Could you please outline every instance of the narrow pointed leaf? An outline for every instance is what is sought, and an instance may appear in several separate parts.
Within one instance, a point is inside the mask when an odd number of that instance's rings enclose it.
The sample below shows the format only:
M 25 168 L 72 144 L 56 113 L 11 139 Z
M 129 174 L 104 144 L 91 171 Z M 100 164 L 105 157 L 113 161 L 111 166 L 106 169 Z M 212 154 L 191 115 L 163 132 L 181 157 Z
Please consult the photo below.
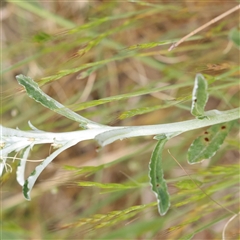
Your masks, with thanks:
M 126 48 L 128 50 L 143 49 L 147 49 L 162 45 L 166 45 L 172 43 L 172 40 L 167 40 L 165 41 L 153 42 L 138 44 L 133 45 Z
M 170 89 L 183 87 L 191 85 L 188 83 L 181 83 L 179 84 L 175 84 L 174 87 L 170 85 L 168 85 L 163 87 L 151 88 L 147 88 L 135 91 L 132 91 L 128 93 L 122 94 L 104 98 L 86 102 L 83 102 L 79 104 L 74 104 L 73 108 L 76 112 L 77 111 L 88 108 L 115 101 L 123 100 L 128 99 L 134 97 L 140 96 L 157 92 L 164 91 Z
M 158 204 L 158 210 L 161 216 L 165 215 L 168 210 L 170 206 L 170 199 L 167 187 L 167 185 L 164 178 L 162 162 L 162 152 L 165 144 L 168 140 L 167 136 L 163 136 L 163 138 L 159 140 L 154 150 L 153 151 L 149 165 L 149 171 L 150 183 L 152 187 L 152 190 L 155 194 L 157 198 Z
M 200 118 L 204 117 L 204 109 L 208 99 L 207 85 L 207 81 L 205 79 L 202 74 L 197 74 L 195 80 L 192 96 L 192 101 L 191 114 L 195 116 Z
M 99 124 L 98 124 L 89 120 L 74 112 L 64 106 L 43 92 L 39 87 L 37 83 L 33 81 L 34 80 L 29 77 L 25 76 L 21 74 L 21 75 L 16 76 L 16 78 L 19 84 L 23 86 L 26 90 L 26 91 L 30 98 L 34 99 L 35 101 L 40 103 L 45 107 L 49 108 L 49 109 L 70 119 L 79 122 L 82 127 L 85 128 L 104 126 Z
M 181 102 L 183 101 L 179 100 L 176 100 L 178 101 L 171 101 L 164 103 L 160 105 L 159 104 L 155 106 L 147 107 L 138 108 L 122 112 L 118 118 L 121 120 L 132 117 L 138 115 L 144 114 L 157 110 L 166 108 L 171 106 L 176 105 Z
M 69 142 L 68 142 L 65 144 L 60 148 L 55 151 L 49 156 L 39 165 L 38 165 L 28 178 L 26 180 L 23 186 L 23 193 L 24 197 L 28 200 L 31 200 L 30 195 L 30 193 L 37 179 L 41 173 L 52 161 L 55 157 L 65 150 L 76 144 L 79 140 L 73 140 Z
M 29 154 L 31 147 L 30 145 L 29 147 L 25 148 L 21 156 L 20 157 L 22 158 L 19 162 L 16 172 L 16 178 L 18 183 L 22 186 L 24 185 L 25 179 L 24 175 L 25 173 L 25 169 L 27 158 Z
M 68 166 L 64 166 L 64 169 L 74 171 L 77 173 L 75 174 L 85 174 L 86 176 L 87 177 L 103 169 L 104 169 L 105 165 L 106 164 L 101 164 L 103 165 L 95 166 L 88 166 L 80 167 Z
M 220 147 L 224 141 L 224 140 L 231 129 L 233 125 L 234 121 L 224 123 L 211 126 L 208 130 L 205 131 L 203 135 L 199 137 L 193 142 L 188 150 L 188 163 L 193 164 L 200 162 L 205 159 L 209 159 L 214 156 L 216 152 Z
M 80 181 L 82 182 L 78 182 L 78 186 L 85 187 L 97 187 L 102 189 L 106 189 L 121 190 L 130 189 L 138 187 L 138 185 L 134 184 L 131 185 L 129 184 L 110 183 L 102 183 L 86 181 Z

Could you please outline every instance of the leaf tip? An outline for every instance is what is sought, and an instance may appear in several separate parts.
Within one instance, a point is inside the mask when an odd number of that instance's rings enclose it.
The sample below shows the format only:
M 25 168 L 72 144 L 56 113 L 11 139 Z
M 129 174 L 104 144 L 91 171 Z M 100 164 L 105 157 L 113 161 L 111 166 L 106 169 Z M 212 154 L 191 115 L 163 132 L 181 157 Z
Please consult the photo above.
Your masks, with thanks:
M 29 190 L 28 184 L 28 180 L 26 180 L 23 186 L 22 191 L 23 189 L 23 194 L 26 200 L 30 201 L 31 199 L 29 192 L 30 188 Z

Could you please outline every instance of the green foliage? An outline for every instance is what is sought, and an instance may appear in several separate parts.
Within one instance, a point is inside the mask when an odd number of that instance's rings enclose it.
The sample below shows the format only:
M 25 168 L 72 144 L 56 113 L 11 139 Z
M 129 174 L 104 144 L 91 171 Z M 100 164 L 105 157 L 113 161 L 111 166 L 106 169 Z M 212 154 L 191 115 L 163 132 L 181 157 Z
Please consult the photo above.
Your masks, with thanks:
M 2 229 L 1 234 L 1 239 L 11 239 L 13 240 L 24 239 L 25 234 L 26 236 L 27 231 L 25 231 L 17 224 L 13 221 L 12 221 L 8 224 L 4 223 L 1 225 Z
M 79 104 L 75 104 L 74 109 L 76 111 L 82 110 L 88 108 L 104 104 L 111 102 L 123 100 L 128 99 L 130 98 L 158 92 L 165 91 L 169 89 L 173 89 L 187 86 L 190 84 L 188 83 L 184 83 L 179 85 L 177 84 L 174 86 L 169 86 L 156 88 L 152 88 L 148 89 L 146 88 L 142 90 L 135 91 L 131 91 L 131 92 L 119 95 L 115 95 L 115 96 L 104 98 L 92 101 L 84 102 Z M 171 105 L 176 105 L 176 102 L 173 102 L 175 103 Z
M 207 97 L 206 91 L 207 85 L 204 78 L 198 74 L 195 81 L 193 92 L 192 105 L 192 110 L 196 109 L 200 113 L 199 108 L 203 114 L 198 114 L 200 119 L 204 118 L 208 118 L 206 125 L 200 125 L 207 120 L 199 120 L 176 123 L 164 125 L 143 126 L 146 132 L 142 135 L 142 130 L 137 127 L 131 127 L 122 129 L 122 127 L 112 128 L 108 126 L 102 126 L 83 118 L 70 110 L 64 111 L 63 114 L 70 115 L 74 120 L 75 115 L 84 120 L 85 127 L 99 129 L 91 129 L 84 131 L 68 132 L 55 134 L 41 131 L 29 124 L 33 131 L 32 135 L 27 132 L 10 129 L 1 126 L 2 132 L 5 139 L 3 143 L 3 149 L 1 149 L 2 161 L 0 164 L 1 169 L 6 168 L 6 159 L 13 150 L 17 152 L 22 149 L 24 153 L 17 170 L 17 180 L 23 188 L 23 193 L 26 199 L 30 201 L 30 193 L 37 179 L 46 166 L 51 163 L 54 158 L 63 151 L 81 141 L 91 139 L 96 139 L 103 146 L 111 143 L 115 140 L 129 137 L 146 135 L 158 134 L 155 138 L 160 140 L 159 144 L 153 152 L 150 163 L 150 169 L 149 173 L 151 186 L 153 191 L 157 197 L 160 215 L 164 215 L 167 211 L 170 205 L 169 196 L 166 184 L 163 178 L 163 172 L 161 160 L 161 153 L 166 142 L 169 137 L 177 136 L 182 132 L 228 120 L 237 119 L 238 108 L 225 112 L 225 115 L 216 110 L 206 112 L 203 118 L 204 107 L 206 103 Z M 226 127 L 225 124 L 221 126 L 222 134 L 216 134 L 216 129 L 212 127 L 213 131 L 210 131 L 210 140 L 208 136 L 201 140 L 197 139 L 191 146 L 189 152 L 189 163 L 195 163 L 205 157 L 212 157 L 223 142 L 224 139 L 231 128 Z M 41 143 L 49 143 L 55 148 L 60 148 L 49 156 L 38 166 L 35 169 L 28 178 L 24 182 L 25 168 L 26 160 L 32 146 Z M 39 102 L 43 105 L 55 111 L 65 107 L 41 91 L 37 84 L 30 78 L 20 75 L 17 78 L 20 84 L 25 87 L 29 96 Z M 126 186 L 115 184 L 102 184 L 91 182 L 80 182 L 79 186 L 95 186 L 103 188 L 120 189 L 132 188 L 132 186 Z M 210 141 L 209 145 L 204 146 L 200 143 L 204 141 L 208 143 Z M 26 137 L 31 139 L 30 143 L 24 141 Z M 19 140 L 23 142 L 23 146 L 17 144 Z M 214 118 L 217 118 L 217 122 L 214 122 Z M 215 136 L 219 140 L 215 142 Z M 200 98 L 203 95 L 206 99 Z M 178 124 L 178 128 L 173 126 Z M 152 131 L 153 126 L 156 129 Z M 15 141 L 10 138 L 14 137 Z M 201 101 L 197 101 L 198 97 Z
M 153 42 L 143 44 L 139 44 L 133 45 L 127 48 L 128 50 L 141 49 L 145 49 L 152 48 L 157 46 L 164 45 L 172 43 L 172 40 L 168 40 L 170 41 Z
M 188 162 L 191 164 L 197 163 L 205 159 L 209 159 L 214 156 L 216 152 L 220 147 L 223 143 L 227 135 L 230 131 L 232 127 L 234 122 L 233 121 L 222 124 L 214 125 L 205 131 L 203 135 L 199 137 L 193 142 L 188 151 Z
M 203 183 L 197 180 L 194 180 L 194 182 L 190 179 L 186 179 L 184 180 L 179 181 L 174 185 L 178 188 L 184 190 L 188 190 L 195 189 L 196 187 L 196 182 L 198 186 L 201 186 L 202 184 Z
M 224 2 L 221 9 L 216 9 L 216 4 L 209 1 L 199 4 L 190 5 L 185 1 L 178 3 L 166 3 L 142 1 L 104 1 L 100 4 L 95 1 L 73 1 L 70 5 L 62 0 L 57 3 L 40 1 L 29 2 L 9 0 L 3 11 L 3 30 L 2 72 L 1 124 L 12 128 L 29 129 L 26 122 L 30 121 L 41 130 L 55 132 L 64 132 L 78 130 L 78 123 L 87 123 L 73 112 L 81 110 L 81 115 L 100 123 L 125 126 L 180 122 L 190 118 L 190 100 L 195 76 L 206 79 L 209 88 L 202 88 L 206 100 L 206 91 L 210 96 L 207 108 L 216 108 L 222 111 L 239 107 L 239 68 L 238 64 L 239 28 L 231 28 L 238 25 L 238 14 L 232 14 L 197 35 L 193 36 L 169 53 L 168 46 L 194 30 L 192 22 L 196 20 L 197 28 L 232 7 L 232 3 Z M 17 155 L 10 155 L 6 162 L 8 170 L 1 178 L 2 194 L 2 239 L 9 239 L 196 239 L 206 235 L 214 239 L 221 239 L 223 226 L 230 218 L 239 211 L 238 196 L 239 173 L 238 158 L 239 142 L 237 134 L 239 130 L 236 123 L 225 139 L 223 148 L 221 142 L 224 137 L 218 126 L 208 134 L 208 138 L 215 139 L 218 146 L 208 146 L 201 140 L 197 140 L 209 153 L 218 150 L 209 162 L 198 165 L 187 165 L 186 160 L 188 148 L 199 133 L 197 130 L 185 133 L 169 141 L 166 146 L 186 170 L 194 181 L 184 175 L 166 151 L 162 151 L 160 171 L 164 169 L 164 177 L 168 185 L 171 199 L 171 210 L 161 218 L 157 212 L 158 205 L 149 191 L 148 166 L 153 142 L 152 137 L 131 138 L 116 142 L 101 149 L 92 141 L 82 142 L 63 152 L 53 161 L 52 151 L 54 146 L 35 145 L 31 150 L 32 154 L 26 158 L 29 164 L 25 169 L 27 176 L 35 169 L 34 156 L 38 159 L 52 156 L 41 167 L 42 173 L 31 192 L 32 202 L 25 201 L 19 187 L 15 182 L 15 174 L 10 172 L 10 165 L 18 171 L 18 179 L 22 184 L 23 174 L 23 162 L 17 158 L 25 158 L 24 151 Z M 37 80 L 38 86 L 29 93 L 38 92 L 39 100 L 47 109 L 42 108 L 20 91 L 14 77 L 20 73 Z M 226 239 L 237 238 L 236 221 L 226 227 Z M 209 118 L 204 113 L 205 99 L 193 115 L 204 121 Z M 230 67 L 215 69 L 208 68 L 209 64 Z M 91 187 L 79 187 L 79 183 L 92 183 Z M 30 187 L 25 184 L 27 198 Z M 27 85 L 26 77 L 22 76 L 23 84 Z M 128 185 L 134 186 L 135 182 L 137 187 L 128 189 Z M 0 149 L 4 148 L 1 138 Z M 226 208 L 235 213 L 225 212 Z M 229 40 L 235 44 L 228 45 Z M 219 203 L 222 207 L 216 204 L 212 199 Z M 58 114 L 65 116 L 60 118 Z
M 166 103 L 155 105 L 157 106 L 152 106 L 139 108 L 126 111 L 122 112 L 118 118 L 122 120 L 124 119 L 133 117 L 133 116 L 145 114 L 154 111 L 161 109 L 167 108 L 171 106 L 173 106 L 179 103 L 183 102 L 183 100 L 179 100 L 177 101 L 167 101 Z
M 131 185 L 127 184 L 120 184 L 112 183 L 106 184 L 107 183 L 102 184 L 104 183 L 91 182 L 87 181 L 89 182 L 81 182 L 83 181 L 76 183 L 79 185 L 77 186 L 86 187 L 97 187 L 103 189 L 109 189 L 111 191 L 117 191 L 121 190 L 132 189 L 137 187 L 141 187 L 140 186 L 135 184 Z
M 118 211 L 113 211 L 106 214 L 98 214 L 94 215 L 90 218 L 83 218 L 79 221 L 66 225 L 64 225 L 60 228 L 69 228 L 71 227 L 78 228 L 83 226 L 86 225 L 93 230 L 94 229 L 98 229 L 115 225 L 127 219 L 129 219 L 133 217 L 140 212 L 152 206 L 154 204 L 149 204 L 147 205 L 133 206 L 127 209 L 122 210 Z
M 34 169 L 30 175 L 25 181 L 22 189 L 24 197 L 28 200 L 31 200 L 30 194 L 33 187 L 35 183 L 39 176 L 42 172 L 53 160 L 56 156 L 68 148 L 76 144 L 77 142 L 76 140 L 72 140 L 72 141 L 66 143 L 58 149 L 51 154 L 39 165 Z
M 205 106 L 207 102 L 208 98 L 207 87 L 208 85 L 205 79 L 202 74 L 197 74 L 195 80 L 192 96 L 192 104 L 191 111 L 192 115 L 196 116 L 196 117 L 200 118 L 204 117 L 204 112 Z
M 167 142 L 168 138 L 165 136 L 160 136 L 157 144 L 154 150 L 153 151 L 149 165 L 149 171 L 150 183 L 152 187 L 152 190 L 156 195 L 158 203 L 158 209 L 161 216 L 165 215 L 168 210 L 170 206 L 169 194 L 168 191 L 166 182 L 164 178 L 163 171 L 162 152 L 166 142 Z
M 94 166 L 77 167 L 70 166 L 65 165 L 67 166 L 64 166 L 64 169 L 69 170 L 76 172 L 76 174 L 80 175 L 81 174 L 86 174 L 86 176 L 92 175 L 92 174 L 101 170 L 104 168 L 104 165 Z
M 238 49 L 240 49 L 240 33 L 239 29 L 235 28 L 234 28 L 230 31 L 229 36 L 230 40 L 235 44 Z
M 87 124 L 91 123 L 93 122 L 77 114 L 69 109 L 64 107 L 64 106 L 53 99 L 49 96 L 42 92 L 37 83 L 33 81 L 30 77 L 27 77 L 23 75 L 19 75 L 16 77 L 20 85 L 24 86 L 29 96 L 37 102 L 41 103 L 44 106 L 55 112 L 56 112 L 70 119 L 75 121 L 80 122 L 80 126 L 84 128 L 87 128 Z
M 45 42 L 51 40 L 51 35 L 48 34 L 44 32 L 41 32 L 37 33 L 37 34 L 32 37 L 34 38 L 32 38 L 34 42 L 36 42 L 40 43 Z

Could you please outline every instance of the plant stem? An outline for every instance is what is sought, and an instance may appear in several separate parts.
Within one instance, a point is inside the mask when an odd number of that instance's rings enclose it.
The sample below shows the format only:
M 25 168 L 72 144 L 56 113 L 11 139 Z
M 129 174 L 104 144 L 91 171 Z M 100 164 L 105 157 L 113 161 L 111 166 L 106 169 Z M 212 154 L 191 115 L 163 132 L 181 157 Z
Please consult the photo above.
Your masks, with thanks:
M 206 118 L 202 119 L 196 119 L 173 123 L 163 124 L 145 126 L 141 126 L 123 127 L 125 128 L 111 130 L 100 134 L 95 138 L 102 147 L 113 142 L 116 140 L 121 139 L 140 136 L 156 135 L 163 134 L 170 134 L 174 133 L 177 135 L 184 132 L 200 128 L 206 127 L 212 125 L 226 122 L 234 120 L 239 118 L 240 108 L 237 108 L 221 112 L 217 110 L 212 110 L 205 113 Z
M 3 145 L 8 142 L 17 141 L 17 137 L 21 141 L 23 141 L 25 137 L 29 144 L 34 141 L 34 144 L 51 143 L 61 143 L 75 139 L 80 141 L 93 139 L 97 140 L 100 145 L 104 146 L 113 142 L 120 139 L 142 136 L 155 135 L 166 134 L 177 135 L 187 131 L 205 127 L 212 125 L 226 122 L 234 120 L 239 118 L 240 107 L 235 109 L 224 111 L 212 110 L 205 113 L 205 119 L 196 119 L 179 122 L 164 124 L 151 125 L 135 126 L 128 126 L 124 127 L 120 126 L 113 127 L 107 126 L 102 127 L 104 128 L 91 129 L 69 132 L 58 133 L 39 131 L 24 131 L 16 129 L 7 128 L 0 125 L 1 137 L 1 144 Z

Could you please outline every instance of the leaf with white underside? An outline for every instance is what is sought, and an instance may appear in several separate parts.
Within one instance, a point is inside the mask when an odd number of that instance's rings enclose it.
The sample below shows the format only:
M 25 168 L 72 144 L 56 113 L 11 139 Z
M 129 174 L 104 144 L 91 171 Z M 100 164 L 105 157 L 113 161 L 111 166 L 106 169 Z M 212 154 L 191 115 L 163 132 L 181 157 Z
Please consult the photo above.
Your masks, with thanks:
M 18 183 L 22 186 L 24 185 L 25 179 L 24 175 L 25 173 L 25 169 L 27 158 L 31 149 L 31 146 L 28 147 L 24 149 L 22 154 L 20 156 L 21 160 L 19 162 L 16 172 L 16 178 Z
M 170 199 L 166 183 L 164 177 L 162 163 L 162 153 L 165 144 L 168 140 L 167 136 L 163 135 L 159 136 L 158 137 L 158 142 L 154 150 L 153 151 L 149 165 L 149 174 L 150 182 L 152 189 L 152 190 L 155 194 L 157 198 L 158 204 L 158 210 L 161 216 L 165 215 L 168 210 L 170 206 Z
M 99 124 L 87 119 L 76 113 L 67 108 L 46 94 L 41 90 L 36 82 L 35 82 L 29 77 L 28 77 L 21 74 L 16 76 L 18 83 L 24 87 L 29 97 L 42 104 L 43 106 L 48 108 L 53 111 L 66 117 L 77 122 L 79 122 L 81 127 L 86 128 L 95 128 L 104 127 L 104 125 Z
M 41 173 L 52 161 L 55 157 L 65 150 L 78 143 L 80 141 L 78 140 L 73 140 L 69 142 L 68 142 L 65 144 L 60 148 L 55 151 L 49 156 L 39 165 L 38 165 L 28 178 L 26 180 L 23 186 L 23 193 L 24 197 L 28 200 L 31 200 L 30 195 L 30 193 L 37 179 Z
M 188 150 L 188 163 L 193 164 L 198 163 L 205 159 L 209 159 L 214 156 L 216 152 L 220 147 L 224 141 L 224 140 L 231 129 L 233 125 L 234 121 L 230 121 L 232 122 L 223 123 L 211 126 L 211 127 L 204 132 L 202 136 L 199 137 L 193 142 Z
M 207 82 L 202 74 L 197 74 L 195 78 L 195 81 L 192 96 L 192 101 L 191 114 L 195 116 L 196 117 L 200 118 L 204 117 L 204 109 L 208 99 L 207 84 Z

